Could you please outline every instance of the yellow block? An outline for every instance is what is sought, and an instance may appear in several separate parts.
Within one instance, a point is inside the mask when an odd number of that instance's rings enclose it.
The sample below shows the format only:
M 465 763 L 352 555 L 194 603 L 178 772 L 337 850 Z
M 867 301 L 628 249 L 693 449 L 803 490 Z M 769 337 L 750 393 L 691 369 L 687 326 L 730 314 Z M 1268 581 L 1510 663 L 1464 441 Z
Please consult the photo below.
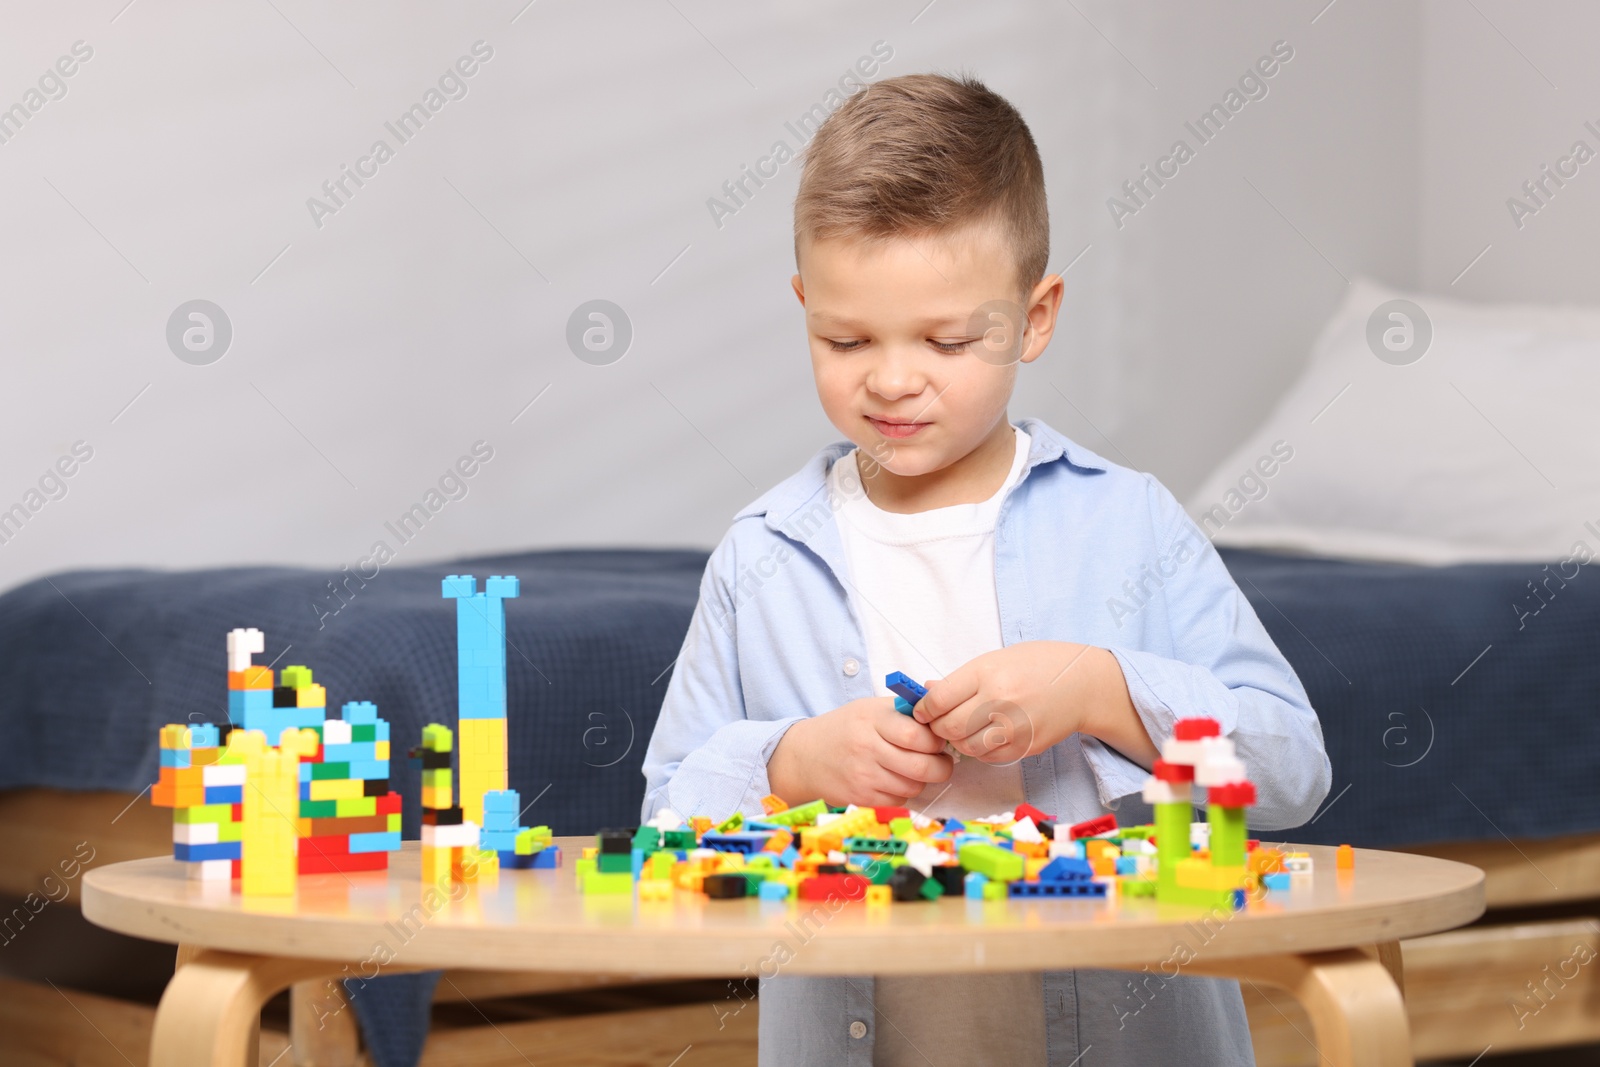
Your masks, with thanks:
M 454 806 L 453 797 L 453 790 L 449 787 L 433 787 L 423 786 L 421 797 L 422 807 L 434 809 L 446 809 Z
M 247 895 L 288 895 L 294 893 L 296 876 L 296 818 L 298 813 L 299 759 L 297 752 L 258 748 L 251 744 L 246 756 L 247 778 L 243 791 L 242 812 L 243 819 L 241 877 L 243 893 Z
M 1227 890 L 1246 887 L 1247 873 L 1245 866 L 1213 866 L 1209 861 L 1190 858 L 1178 861 L 1176 876 L 1178 885 L 1189 888 L 1212 890 Z
M 388 740 L 375 742 L 374 757 L 377 760 L 386 760 L 390 758 L 390 742 Z
M 323 779 L 310 782 L 310 800 L 334 800 L 360 798 L 364 795 L 364 782 L 357 779 Z
M 303 708 L 317 708 L 326 706 L 326 688 L 318 683 L 312 683 L 296 690 L 297 706 Z

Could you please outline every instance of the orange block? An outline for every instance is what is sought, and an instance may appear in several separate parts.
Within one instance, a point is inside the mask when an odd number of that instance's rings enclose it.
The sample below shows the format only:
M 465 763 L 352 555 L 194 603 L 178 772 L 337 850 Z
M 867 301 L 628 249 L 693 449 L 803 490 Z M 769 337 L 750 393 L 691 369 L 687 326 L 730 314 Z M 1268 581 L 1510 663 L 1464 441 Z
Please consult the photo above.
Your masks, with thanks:
M 242 671 L 228 671 L 228 687 L 235 690 L 256 689 L 274 689 L 273 672 L 269 667 L 261 666 L 251 666 Z
M 184 768 L 160 767 L 158 785 L 166 785 L 180 790 L 187 789 L 200 789 L 203 794 L 204 782 L 204 774 L 203 767 L 194 767 Z
M 1355 865 L 1354 861 L 1353 848 L 1347 844 L 1342 844 L 1337 847 L 1336 854 L 1336 869 L 1353 869 Z
M 1283 872 L 1283 854 L 1281 850 L 1274 848 L 1259 848 L 1250 852 L 1247 858 L 1247 867 L 1250 871 L 1258 874 L 1279 873 Z

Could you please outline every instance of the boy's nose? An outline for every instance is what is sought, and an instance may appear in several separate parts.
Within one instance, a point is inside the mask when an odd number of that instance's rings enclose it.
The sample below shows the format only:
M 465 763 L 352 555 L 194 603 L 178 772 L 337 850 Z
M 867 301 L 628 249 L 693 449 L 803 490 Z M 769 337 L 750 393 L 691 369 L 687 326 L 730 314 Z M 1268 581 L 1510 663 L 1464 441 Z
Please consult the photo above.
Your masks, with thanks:
M 887 351 L 869 372 L 866 384 L 869 390 L 886 400 L 892 401 L 916 395 L 924 391 L 928 384 L 927 375 L 917 366 L 916 361 Z

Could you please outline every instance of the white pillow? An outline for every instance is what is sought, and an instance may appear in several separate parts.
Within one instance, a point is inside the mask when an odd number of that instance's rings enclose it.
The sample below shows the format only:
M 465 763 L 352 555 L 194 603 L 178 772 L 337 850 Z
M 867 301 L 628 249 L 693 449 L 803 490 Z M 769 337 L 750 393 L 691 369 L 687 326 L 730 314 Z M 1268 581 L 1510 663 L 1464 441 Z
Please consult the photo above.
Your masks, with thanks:
M 1218 545 L 1276 549 L 1326 556 L 1432 564 L 1505 560 L 1554 561 L 1600 553 L 1600 309 L 1470 304 L 1435 296 L 1403 293 L 1358 278 L 1316 342 L 1309 364 L 1264 423 L 1219 466 L 1188 501 L 1188 511 Z M 1407 320 L 1379 315 L 1368 333 L 1375 311 L 1392 300 L 1410 300 L 1424 313 Z M 1430 322 L 1432 336 L 1420 358 L 1415 358 Z

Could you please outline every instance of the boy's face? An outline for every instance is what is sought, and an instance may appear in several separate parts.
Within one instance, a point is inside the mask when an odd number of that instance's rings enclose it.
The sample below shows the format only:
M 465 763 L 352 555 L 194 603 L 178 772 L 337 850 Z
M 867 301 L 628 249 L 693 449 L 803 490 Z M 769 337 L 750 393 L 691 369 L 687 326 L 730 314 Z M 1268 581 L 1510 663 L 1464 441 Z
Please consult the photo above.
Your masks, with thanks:
M 1018 362 L 1032 362 L 1047 345 L 1061 297 L 1061 279 L 1050 275 L 1029 293 L 1019 295 L 1013 258 L 994 225 L 979 224 L 946 233 L 881 241 L 841 238 L 801 242 L 800 269 L 791 282 L 805 309 L 814 373 L 822 406 L 835 427 L 894 476 L 914 477 L 943 469 L 972 454 L 1004 428 Z M 1003 450 L 1009 467 L 1010 445 Z

